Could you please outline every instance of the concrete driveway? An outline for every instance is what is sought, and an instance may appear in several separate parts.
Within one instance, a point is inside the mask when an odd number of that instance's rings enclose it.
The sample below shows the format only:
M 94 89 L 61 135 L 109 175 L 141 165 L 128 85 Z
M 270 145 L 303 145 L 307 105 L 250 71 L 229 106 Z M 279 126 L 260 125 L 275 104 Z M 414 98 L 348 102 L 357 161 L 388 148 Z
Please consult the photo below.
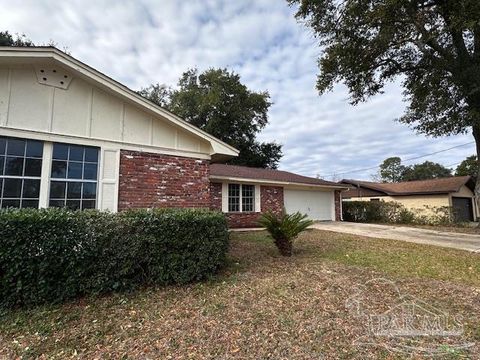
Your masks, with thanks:
M 398 240 L 423 244 L 433 245 L 471 251 L 480 253 L 480 235 L 465 234 L 450 232 L 444 232 L 411 227 L 387 225 L 368 224 L 345 222 L 320 222 L 315 224 L 311 227 L 321 230 L 331 231 L 370 237 Z

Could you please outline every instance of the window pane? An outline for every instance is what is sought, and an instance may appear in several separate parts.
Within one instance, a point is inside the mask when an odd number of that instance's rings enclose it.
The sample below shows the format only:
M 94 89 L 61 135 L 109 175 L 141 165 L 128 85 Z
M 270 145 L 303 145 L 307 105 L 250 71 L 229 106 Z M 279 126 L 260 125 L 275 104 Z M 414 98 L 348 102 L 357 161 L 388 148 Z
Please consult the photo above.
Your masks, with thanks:
M 49 202 L 49 206 L 52 207 L 64 207 L 65 205 L 65 201 L 63 200 L 50 200 Z
M 22 176 L 23 170 L 23 168 L 24 158 L 20 157 L 7 157 L 6 160 L 5 175 Z
M 6 138 L 0 137 L 0 155 L 4 155 L 6 150 L 6 140 L 7 142 Z
M 60 160 L 67 160 L 68 158 L 68 145 L 62 144 L 54 144 L 53 149 L 53 159 Z
M 240 185 L 238 184 L 229 184 L 228 191 L 229 189 L 228 206 L 228 211 L 231 212 L 236 212 L 240 211 Z
M 0 156 L 0 175 L 3 175 L 4 173 L 4 168 L 5 158 L 4 156 Z
M 89 180 L 97 180 L 97 169 L 98 165 L 95 163 L 96 164 L 91 164 L 85 163 L 84 166 L 84 179 Z
M 3 197 L 6 198 L 20 198 L 21 194 L 22 183 L 22 179 L 15 179 L 8 178 L 4 179 L 4 186 Z
M 69 162 L 68 165 L 68 178 L 71 179 L 82 179 L 82 163 L 73 162 Z
M 95 209 L 96 207 L 96 201 L 94 200 L 83 200 L 82 203 L 82 209 Z
M 25 179 L 24 181 L 23 188 L 23 198 L 37 198 L 39 197 L 40 185 L 40 180 Z
M 53 161 L 52 164 L 52 168 L 51 177 L 54 178 L 66 178 L 66 174 L 67 162 L 65 161 Z
M 42 160 L 40 159 L 26 159 L 25 162 L 25 176 L 40 177 L 41 175 Z
M 80 208 L 80 200 L 67 200 L 66 203 L 66 207 L 72 210 L 79 210 Z
M 82 187 L 82 183 L 76 182 L 69 182 L 67 185 L 67 199 L 81 199 Z
M 85 150 L 85 161 L 88 162 L 98 162 L 98 149 L 94 148 L 86 147 Z
M 41 158 L 43 154 L 43 143 L 39 141 L 29 141 L 31 140 L 27 141 L 26 156 L 29 157 L 34 157 Z
M 20 200 L 8 200 L 4 199 L 2 202 L 2 208 L 6 208 L 10 207 L 19 208 L 20 206 Z
M 85 159 L 83 158 L 84 152 L 84 147 L 75 145 L 70 145 L 70 151 L 69 160 L 72 161 L 82 161 Z
M 83 186 L 83 198 L 86 199 L 95 199 L 96 197 L 96 183 L 84 183 Z
M 38 208 L 39 201 L 37 200 L 22 200 L 21 207 L 24 208 Z
M 25 154 L 25 140 L 12 139 L 8 139 L 7 144 L 7 154 L 9 155 L 24 156 Z
M 65 193 L 66 183 L 64 182 L 53 181 L 51 182 L 50 191 L 50 198 L 56 199 L 60 199 L 65 198 Z

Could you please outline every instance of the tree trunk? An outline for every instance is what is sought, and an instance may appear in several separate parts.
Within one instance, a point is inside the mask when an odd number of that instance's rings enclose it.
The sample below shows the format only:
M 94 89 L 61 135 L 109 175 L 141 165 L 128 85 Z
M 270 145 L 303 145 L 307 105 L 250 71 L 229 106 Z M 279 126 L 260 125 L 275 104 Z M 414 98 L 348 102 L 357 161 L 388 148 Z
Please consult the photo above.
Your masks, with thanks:
M 292 256 L 293 250 L 293 245 L 292 241 L 290 241 L 284 238 L 280 238 L 275 240 L 275 243 L 279 251 L 282 256 L 286 256 L 288 257 Z
M 478 171 L 476 179 L 475 189 L 474 192 L 476 208 L 474 212 L 477 217 L 480 214 L 477 214 L 477 209 L 480 209 L 480 125 L 476 125 L 472 127 L 472 132 L 475 139 L 476 147 L 477 162 L 478 166 Z M 479 222 L 479 226 L 480 228 L 480 224 Z

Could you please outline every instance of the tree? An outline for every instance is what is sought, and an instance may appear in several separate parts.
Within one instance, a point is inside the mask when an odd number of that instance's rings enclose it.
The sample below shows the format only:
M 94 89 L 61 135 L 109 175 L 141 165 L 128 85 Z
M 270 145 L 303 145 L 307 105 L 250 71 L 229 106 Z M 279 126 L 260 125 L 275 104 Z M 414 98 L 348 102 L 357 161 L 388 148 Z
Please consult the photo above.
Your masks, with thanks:
M 457 167 L 455 172 L 455 176 L 471 176 L 475 179 L 477 178 L 478 174 L 479 171 L 478 166 L 477 156 L 473 155 L 471 155 L 461 162 Z
M 315 33 L 323 50 L 319 60 L 320 74 L 316 85 L 321 95 L 332 88 L 335 83 L 342 82 L 348 87 L 352 103 L 356 104 L 382 91 L 386 82 L 399 78 L 402 82 L 407 109 L 400 121 L 410 125 L 418 132 L 433 136 L 452 135 L 472 131 L 476 144 L 478 162 L 480 150 L 480 1 L 473 0 L 286 0 L 292 5 L 299 5 L 296 17 L 305 20 Z M 474 193 L 480 205 L 480 177 L 478 177 Z
M 195 68 L 184 73 L 179 80 L 177 89 L 170 89 L 158 84 L 142 89 L 139 93 L 143 96 L 168 110 L 192 124 L 240 150 L 239 156 L 229 162 L 233 164 L 269 168 L 276 168 L 282 155 L 281 146 L 275 142 L 263 143 L 257 141 L 256 136 L 268 123 L 268 110 L 271 105 L 268 92 L 252 92 L 241 82 L 239 75 L 224 69 L 210 69 L 200 74 Z
M 35 46 L 33 42 L 24 35 L 20 35 L 16 34 L 15 37 L 12 35 L 7 31 L 3 31 L 1 32 L 0 33 L 0 46 L 5 46 L 28 47 Z
M 402 181 L 402 177 L 406 167 L 401 164 L 401 159 L 398 157 L 391 157 L 384 160 L 380 167 L 379 172 L 380 178 L 382 182 L 395 182 Z
M 164 108 L 168 107 L 171 90 L 167 86 L 162 84 L 156 83 L 149 86 L 145 88 L 143 88 L 139 91 L 137 93 L 142 96 L 154 103 Z
M 406 167 L 402 175 L 402 181 L 406 181 L 423 180 L 441 178 L 448 177 L 452 176 L 452 171 L 440 164 L 429 161 L 425 161 L 424 163 L 414 165 Z

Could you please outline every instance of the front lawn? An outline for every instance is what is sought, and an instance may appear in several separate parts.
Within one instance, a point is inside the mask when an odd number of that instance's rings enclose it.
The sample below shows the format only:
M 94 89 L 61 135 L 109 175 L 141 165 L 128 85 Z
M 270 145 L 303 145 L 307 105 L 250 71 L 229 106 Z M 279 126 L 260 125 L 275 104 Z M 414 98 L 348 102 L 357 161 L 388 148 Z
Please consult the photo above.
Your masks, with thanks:
M 205 283 L 163 288 L 150 288 L 128 294 L 116 294 L 100 298 L 87 298 L 60 306 L 50 306 L 4 313 L 0 319 L 0 358 L 24 357 L 67 358 L 153 358 L 190 359 L 213 358 L 288 359 L 404 359 L 406 354 L 391 352 L 392 348 L 382 343 L 367 346 L 355 344 L 358 339 L 368 333 L 364 319 L 351 306 L 364 285 L 360 305 L 373 314 L 383 314 L 398 295 L 392 289 L 393 283 L 403 295 L 407 295 L 430 307 L 457 317 L 463 328 L 463 335 L 457 337 L 409 339 L 407 344 L 443 350 L 448 358 L 478 358 L 480 353 L 480 255 L 466 252 L 396 241 L 375 239 L 315 230 L 302 234 L 296 244 L 296 252 L 292 258 L 281 258 L 265 232 L 233 233 L 228 266 L 222 273 Z M 455 345 L 469 343 L 466 350 L 457 349 Z

